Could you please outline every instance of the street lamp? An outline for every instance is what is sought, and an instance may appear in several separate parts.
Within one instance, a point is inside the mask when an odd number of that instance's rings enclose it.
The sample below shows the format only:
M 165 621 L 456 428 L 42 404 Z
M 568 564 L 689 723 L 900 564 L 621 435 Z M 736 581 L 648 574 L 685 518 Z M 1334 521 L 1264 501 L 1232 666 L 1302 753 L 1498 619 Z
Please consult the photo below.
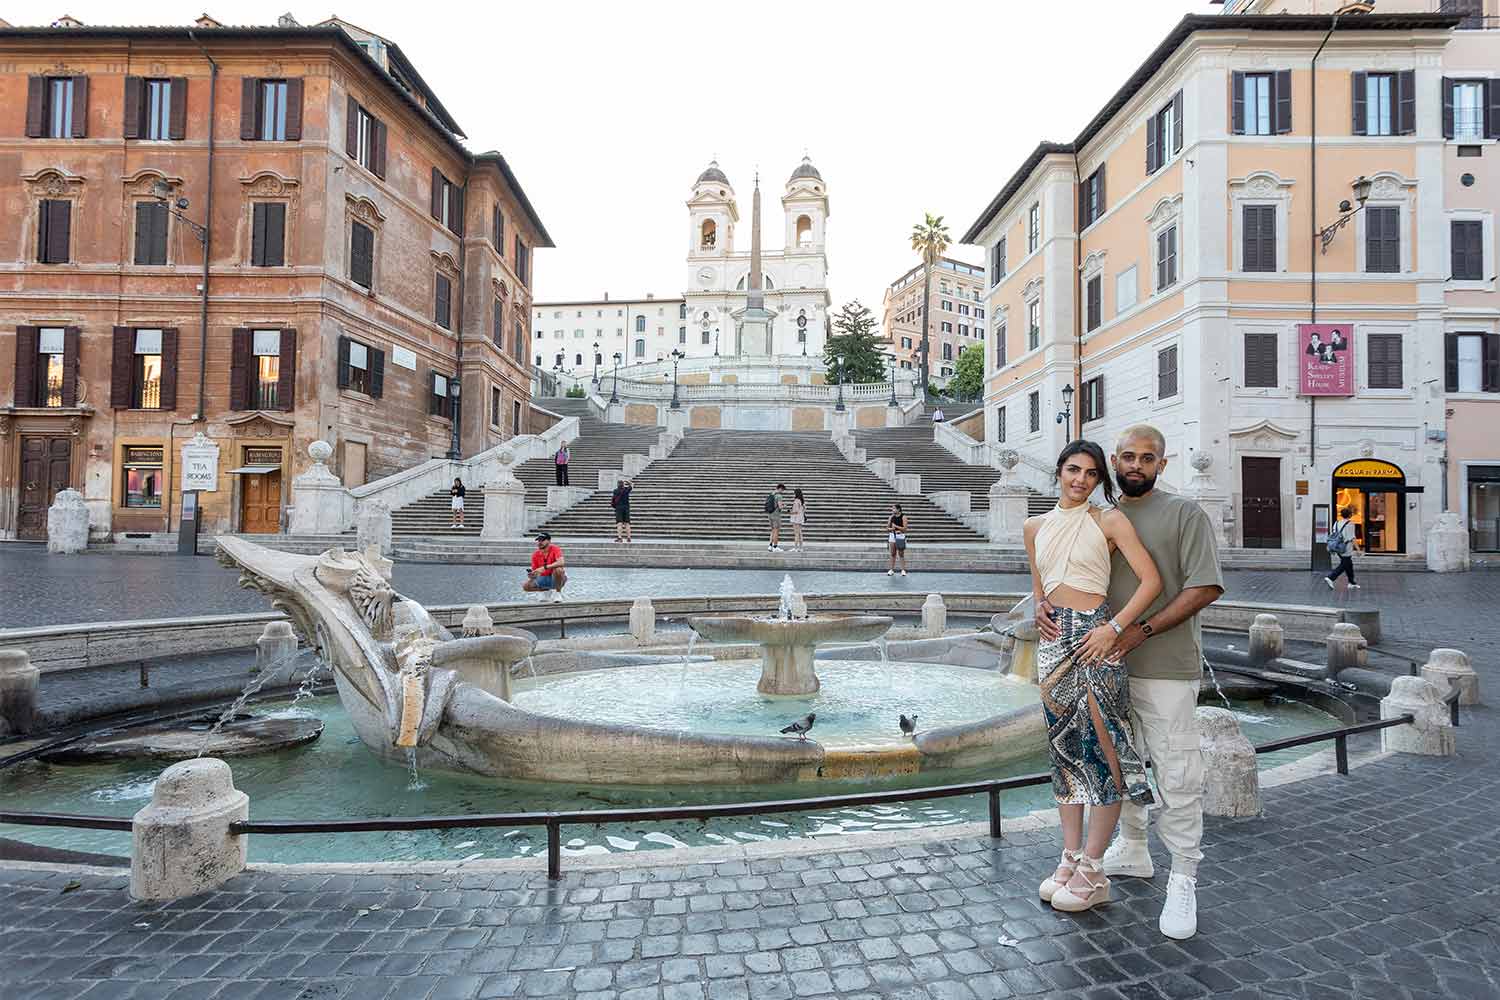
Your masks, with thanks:
M 1338 230 L 1348 223 L 1365 205 L 1371 192 L 1372 182 L 1361 174 L 1352 184 L 1357 206 L 1352 206 L 1347 199 L 1340 202 L 1339 206 L 1340 218 L 1318 231 L 1321 244 L 1321 253 L 1325 255 Z
M 191 202 L 185 197 L 178 196 L 174 200 L 172 186 L 163 179 L 159 178 L 152 183 L 151 192 L 153 197 L 166 206 L 167 211 L 188 227 L 201 246 L 200 319 L 199 397 L 195 420 L 206 420 L 206 372 L 208 325 L 209 263 L 209 231 L 206 224 L 200 224 L 183 214 Z M 212 209 L 212 187 L 210 181 L 208 203 L 210 214 Z
M 896 394 L 896 359 L 893 353 L 888 359 L 890 370 L 890 381 L 891 395 L 888 403 L 888 407 L 898 407 L 899 405 Z
M 1075 389 L 1070 381 L 1061 389 L 1064 405 L 1063 410 L 1056 415 L 1056 422 L 1064 425 L 1066 435 L 1071 439 L 1071 404 Z
M 719 356 L 719 343 L 720 331 L 718 327 L 715 327 L 714 332 L 714 344 L 715 346 L 714 353 L 715 358 Z
M 676 410 L 680 409 L 680 404 L 678 390 L 677 372 L 679 361 L 686 357 L 685 353 L 678 349 L 674 349 L 671 353 L 673 364 L 673 393 L 669 409 Z
M 593 356 L 593 373 L 591 379 L 592 384 L 596 389 L 599 383 L 598 376 L 598 367 L 600 359 L 599 348 L 599 344 L 597 341 L 592 344 Z
M 450 411 L 451 433 L 450 448 L 448 456 L 449 460 L 459 460 L 461 456 L 460 435 L 461 405 L 460 399 L 461 385 L 461 377 L 455 376 L 448 380 L 448 390 Z
M 613 353 L 614 369 L 614 373 L 610 403 L 615 404 L 619 403 L 618 390 L 618 370 L 622 357 L 620 352 Z
M 844 412 L 846 408 L 844 403 L 843 390 L 843 368 L 845 359 L 843 355 L 836 355 L 836 365 L 837 397 L 835 409 L 836 412 Z

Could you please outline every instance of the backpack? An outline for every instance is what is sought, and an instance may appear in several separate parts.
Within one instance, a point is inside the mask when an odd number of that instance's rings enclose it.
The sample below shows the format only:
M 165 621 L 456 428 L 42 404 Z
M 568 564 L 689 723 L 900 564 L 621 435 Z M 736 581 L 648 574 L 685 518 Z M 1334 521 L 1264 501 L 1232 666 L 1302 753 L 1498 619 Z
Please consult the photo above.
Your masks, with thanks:
M 779 501 L 776 493 L 773 492 L 768 494 L 765 502 L 764 509 L 765 513 L 775 513 L 779 508 Z
M 1330 556 L 1341 557 L 1348 553 L 1350 543 L 1344 529 L 1352 522 L 1340 521 L 1335 524 L 1327 539 L 1326 546 Z

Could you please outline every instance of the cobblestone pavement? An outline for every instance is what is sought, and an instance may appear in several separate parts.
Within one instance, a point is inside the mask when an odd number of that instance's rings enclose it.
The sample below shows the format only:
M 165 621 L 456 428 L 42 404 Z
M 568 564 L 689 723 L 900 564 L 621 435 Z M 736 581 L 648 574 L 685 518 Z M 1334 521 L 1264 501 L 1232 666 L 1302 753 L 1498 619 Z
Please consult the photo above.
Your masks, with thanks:
M 125 876 L 0 867 L 0 991 L 13 1000 L 393 998 L 560 997 L 581 1000 L 773 1000 L 897 996 L 919 1000 L 988 1000 L 1016 996 L 1083 998 L 1291 997 L 1500 998 L 1500 868 L 1492 858 L 1500 790 L 1494 765 L 1500 712 L 1480 708 L 1466 717 L 1457 758 L 1382 757 L 1342 778 L 1332 773 L 1266 790 L 1264 819 L 1208 821 L 1200 886 L 1200 934 L 1187 942 L 1167 942 L 1155 928 L 1166 880 L 1115 879 L 1116 901 L 1077 918 L 1054 913 L 1036 899 L 1035 887 L 1056 854 L 1054 832 L 1010 832 L 1002 842 L 970 838 L 721 863 L 571 871 L 553 885 L 539 871 L 388 875 L 251 871 L 217 891 L 164 905 L 131 902 Z

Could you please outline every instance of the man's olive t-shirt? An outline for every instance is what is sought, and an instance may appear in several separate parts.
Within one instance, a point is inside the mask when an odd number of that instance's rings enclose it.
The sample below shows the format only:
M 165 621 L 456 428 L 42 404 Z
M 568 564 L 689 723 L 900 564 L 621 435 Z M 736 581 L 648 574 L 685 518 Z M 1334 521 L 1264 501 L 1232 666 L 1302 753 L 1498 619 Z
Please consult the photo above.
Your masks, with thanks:
M 1162 577 L 1163 589 L 1139 620 L 1144 621 L 1164 607 L 1186 588 L 1205 586 L 1224 588 L 1212 525 L 1206 513 L 1192 500 L 1157 489 L 1139 499 L 1122 498 L 1118 507 L 1131 522 Z M 1152 636 L 1126 656 L 1128 675 L 1139 678 L 1193 680 L 1201 679 L 1202 650 L 1200 621 L 1196 615 L 1175 628 Z M 1113 552 L 1108 597 L 1110 607 L 1117 610 L 1126 606 L 1140 581 L 1121 552 Z

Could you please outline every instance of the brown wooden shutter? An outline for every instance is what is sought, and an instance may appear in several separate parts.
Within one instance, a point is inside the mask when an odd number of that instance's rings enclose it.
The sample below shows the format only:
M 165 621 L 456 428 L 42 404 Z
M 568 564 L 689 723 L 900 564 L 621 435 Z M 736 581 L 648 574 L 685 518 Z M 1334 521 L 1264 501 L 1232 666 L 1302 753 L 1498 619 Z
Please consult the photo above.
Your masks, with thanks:
M 1102 419 L 1105 415 L 1105 388 L 1104 375 L 1095 376 L 1094 408 L 1093 419 Z
M 495 346 L 500 352 L 504 354 L 503 306 L 500 298 L 495 298 L 492 303 L 492 339 Z
M 265 230 L 265 266 L 283 266 L 286 262 L 285 245 L 286 205 L 282 203 L 266 203 L 265 208 L 266 225 Z
M 1367 348 L 1370 359 L 1368 373 L 1371 388 L 1402 388 L 1404 381 L 1402 350 L 1402 336 L 1398 334 L 1372 334 L 1367 339 Z
M 1445 333 L 1444 338 L 1444 352 L 1445 392 L 1458 392 L 1459 377 L 1458 366 L 1458 339 L 1456 333 Z
M 110 404 L 113 409 L 130 408 L 134 350 L 134 329 L 129 327 L 115 326 L 113 330 L 113 346 L 111 364 L 111 381 Z
M 376 120 L 373 124 L 373 160 L 372 169 L 376 176 L 382 179 L 386 178 L 387 160 L 387 143 L 388 129 L 384 122 Z
M 260 82 L 258 78 L 244 77 L 242 81 L 240 120 L 240 140 L 251 141 L 257 139 L 259 132 L 259 108 Z
M 143 102 L 144 79 L 137 76 L 127 76 L 125 80 L 124 95 L 124 138 L 134 139 L 140 137 L 143 114 Z
M 451 328 L 451 283 L 446 276 L 438 274 L 435 281 L 435 300 L 434 319 L 437 324 L 446 328 Z
M 1097 211 L 1096 218 L 1102 216 L 1105 212 L 1107 207 L 1105 181 L 1106 177 L 1106 166 L 1102 164 L 1096 171 L 1097 183 Z
M 1244 345 L 1245 383 L 1246 387 L 1274 387 L 1278 384 L 1277 371 L 1277 334 L 1244 334 Z
M 1173 121 L 1172 150 L 1173 154 L 1180 153 L 1183 147 L 1184 127 L 1183 117 L 1184 113 L 1184 102 L 1183 93 L 1180 89 L 1174 95 L 1172 101 L 1172 115 Z M 1162 137 L 1164 143 L 1166 137 Z
M 1275 109 L 1275 122 L 1274 133 L 1285 134 L 1292 132 L 1292 99 L 1291 74 L 1289 70 L 1280 70 L 1274 74 L 1272 91 Z
M 252 331 L 247 328 L 233 328 L 231 336 L 230 403 L 230 410 L 239 411 L 250 409 L 250 378 L 253 337 Z
M 347 388 L 351 382 L 350 361 L 350 339 L 345 336 L 339 336 L 337 343 L 338 348 L 337 367 L 337 386 L 341 389 Z
M 426 394 L 428 398 L 427 415 L 441 415 L 441 401 L 434 391 L 434 386 L 438 373 L 433 369 L 426 369 Z
M 162 368 L 159 409 L 171 411 L 176 409 L 176 398 L 178 378 L 178 328 L 164 328 L 161 332 L 161 358 Z
M 1245 74 L 1236 70 L 1232 73 L 1231 90 L 1231 129 L 1234 134 L 1243 134 L 1245 130 L 1244 83 Z
M 1101 325 L 1102 317 L 1102 278 L 1096 275 L 1087 282 L 1086 289 L 1087 302 L 1086 309 L 1087 326 L 1090 331 Z
M 1159 117 L 1154 114 L 1147 119 L 1146 126 L 1146 171 L 1149 175 L 1158 168 L 1160 160 L 1158 130 L 1159 132 Z
M 81 329 L 76 326 L 64 327 L 64 350 L 62 384 L 62 406 L 67 407 L 77 406 L 77 388 Z
M 37 405 L 35 379 L 38 364 L 39 348 L 39 330 L 37 326 L 16 326 L 16 345 L 14 391 L 13 405 L 17 407 L 27 407 Z
M 430 212 L 433 219 L 442 221 L 442 187 L 446 180 L 438 169 L 433 167 L 431 173 Z
M 346 152 L 349 157 L 358 159 L 358 130 L 357 123 L 359 106 L 353 96 L 348 96 L 346 102 Z
M 1413 70 L 1407 70 L 1396 73 L 1397 107 L 1397 133 L 1403 135 L 1415 135 L 1415 102 L 1416 90 Z
M 451 231 L 460 237 L 464 235 L 465 212 L 464 205 L 464 191 L 463 187 L 453 186 L 450 198 L 450 207 L 452 214 L 452 223 L 450 227 Z
M 1482 340 L 1482 391 L 1489 392 L 1500 392 L 1500 334 L 1484 334 Z
M 53 199 L 42 202 L 44 243 L 44 255 L 41 259 L 47 263 L 67 263 L 70 259 L 71 213 L 72 202 L 65 199 Z
M 1441 81 L 1442 101 L 1442 125 L 1444 138 L 1454 138 L 1454 82 L 1451 78 L 1443 77 Z
M 186 77 L 175 77 L 170 79 L 170 104 L 168 137 L 173 140 L 186 139 L 186 112 L 188 81 Z
M 303 109 L 303 81 L 300 77 L 286 80 L 286 97 L 287 105 L 285 135 L 286 141 L 300 141 L 302 137 Z
M 1351 74 L 1352 135 L 1367 135 L 1367 73 L 1363 71 L 1356 71 Z
M 1489 138 L 1500 138 L 1500 79 L 1492 78 L 1484 81 L 1486 95 L 1484 129 L 1485 136 Z
M 88 94 L 88 76 L 74 76 L 73 81 L 73 92 L 72 115 L 70 133 L 72 138 L 85 138 L 87 134 Z
M 383 394 L 383 384 L 385 355 L 384 351 L 370 348 L 368 354 L 370 369 L 370 398 L 381 398 Z
M 45 76 L 33 75 L 28 78 L 28 87 L 26 111 L 25 133 L 27 137 L 43 137 L 45 133 L 45 98 L 47 86 L 47 80 Z
M 268 221 L 269 203 L 253 203 L 252 208 L 252 266 L 266 266 L 266 232 Z
M 277 401 L 279 410 L 287 412 L 293 411 L 295 402 L 296 352 L 297 341 L 296 330 L 292 328 L 283 328 L 280 332 Z

